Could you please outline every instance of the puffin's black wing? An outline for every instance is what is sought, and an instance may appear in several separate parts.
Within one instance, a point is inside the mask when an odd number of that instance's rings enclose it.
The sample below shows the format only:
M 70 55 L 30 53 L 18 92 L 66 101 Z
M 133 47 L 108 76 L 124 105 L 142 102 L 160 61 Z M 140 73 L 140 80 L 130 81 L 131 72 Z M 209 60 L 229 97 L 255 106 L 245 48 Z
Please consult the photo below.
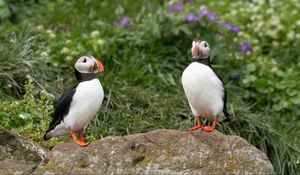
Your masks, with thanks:
M 53 117 L 52 122 L 51 122 L 47 131 L 43 138 L 46 140 L 50 139 L 50 137 L 47 137 L 47 133 L 54 129 L 59 123 L 63 120 L 64 116 L 68 114 L 70 105 L 74 94 L 75 94 L 77 85 L 64 92 L 58 101 L 55 107 L 55 112 L 54 110 Z
M 229 114 L 229 112 L 228 114 L 226 105 L 227 101 L 227 93 L 225 89 L 225 86 L 224 89 L 224 95 L 223 100 L 224 104 L 223 108 L 223 112 L 226 118 L 225 121 L 226 121 L 227 118 L 228 120 Z
M 228 117 L 231 115 L 227 112 L 227 105 L 226 107 L 227 101 L 227 94 L 226 90 L 224 86 L 224 82 L 223 81 L 219 75 L 219 73 L 218 75 L 210 64 L 209 62 L 208 66 L 212 69 L 215 74 L 219 79 L 222 83 L 224 91 L 223 102 L 223 112 L 226 118 L 224 121 L 228 121 Z

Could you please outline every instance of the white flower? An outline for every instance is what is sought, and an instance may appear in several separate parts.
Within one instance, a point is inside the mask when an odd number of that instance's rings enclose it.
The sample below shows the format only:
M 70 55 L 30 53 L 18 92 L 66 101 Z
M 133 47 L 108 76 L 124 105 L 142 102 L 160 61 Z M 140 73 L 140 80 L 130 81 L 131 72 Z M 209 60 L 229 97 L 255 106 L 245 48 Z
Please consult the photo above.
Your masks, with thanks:
M 47 97 L 52 97 L 53 99 L 54 95 L 50 93 L 45 90 L 43 90 L 40 92 L 44 95 L 49 96 Z
M 257 17 L 255 17 L 259 20 L 262 20 L 263 16 L 262 18 L 262 15 L 257 15 Z
M 258 22 L 254 28 L 255 33 L 256 32 L 260 31 L 264 24 L 261 20 L 260 22 Z
M 261 5 L 265 4 L 266 3 L 265 0 L 260 0 L 257 2 Z
M 279 31 L 284 30 L 284 26 L 280 24 L 280 25 L 277 26 L 277 30 Z
M 73 58 L 70 56 L 68 56 L 64 59 L 67 61 L 72 61 Z
M 275 72 L 279 69 L 278 68 L 277 66 L 273 66 L 271 69 L 271 72 Z
M 101 46 L 105 44 L 105 40 L 99 39 L 97 40 L 97 44 L 101 45 Z
M 42 51 L 40 55 L 41 57 L 45 57 L 49 56 L 48 52 L 44 51 L 43 53 Z
M 232 15 L 236 15 L 237 13 L 237 11 L 236 10 L 232 10 L 231 13 Z
M 268 32 L 268 35 L 274 39 L 277 39 L 278 35 L 278 34 L 277 30 L 272 30 Z
M 30 75 L 28 74 L 27 73 L 26 77 L 30 83 L 31 81 L 32 83 L 32 79 Z
M 70 49 L 66 47 L 62 47 L 64 48 L 59 52 L 62 54 L 64 54 L 69 53 Z
M 99 34 L 99 31 L 95 30 L 96 31 L 91 32 L 90 36 L 93 38 L 97 38 L 95 37 L 99 36 L 100 32 Z
M 20 115 L 19 113 L 19 117 L 23 119 L 27 118 L 26 117 L 25 115 L 21 113 Z
M 252 8 L 252 12 L 256 13 L 259 9 L 261 7 L 257 6 L 255 6 Z
M 274 9 L 273 8 L 269 8 L 266 12 L 268 14 L 273 14 L 274 13 Z
M 17 40 L 15 38 L 11 38 L 10 41 L 12 43 L 16 43 Z
M 259 40 L 258 39 L 254 39 L 253 42 L 254 44 L 258 44 L 259 42 Z
M 55 38 L 56 36 L 56 34 L 52 33 L 48 36 L 50 36 L 50 38 Z
M 173 4 L 177 3 L 177 0 L 170 0 L 169 3 L 169 4 Z
M 276 41 L 272 41 L 272 45 L 275 47 L 278 47 L 279 45 L 280 44 Z
M 55 38 L 56 36 L 56 34 L 50 29 L 49 29 L 45 31 L 47 32 L 45 33 L 48 33 L 50 38 Z
M 241 32 L 238 33 L 239 38 L 240 37 L 245 36 L 245 33 L 241 31 Z
M 292 30 L 288 32 L 290 33 L 287 34 L 287 38 L 290 40 L 294 40 L 295 34 L 296 33 Z
M 270 20 L 270 24 L 274 26 L 280 25 L 280 19 L 276 16 L 272 16 Z
M 204 5 L 201 5 L 200 8 L 200 10 L 204 8 L 208 8 Z
M 37 30 L 40 31 L 44 30 L 44 26 L 43 25 L 39 25 L 38 27 L 37 25 Z
M 255 52 L 260 51 L 260 47 L 259 46 L 255 46 L 254 48 L 253 46 L 253 52 Z
M 69 44 L 73 42 L 70 40 L 66 40 L 66 42 L 64 43 Z

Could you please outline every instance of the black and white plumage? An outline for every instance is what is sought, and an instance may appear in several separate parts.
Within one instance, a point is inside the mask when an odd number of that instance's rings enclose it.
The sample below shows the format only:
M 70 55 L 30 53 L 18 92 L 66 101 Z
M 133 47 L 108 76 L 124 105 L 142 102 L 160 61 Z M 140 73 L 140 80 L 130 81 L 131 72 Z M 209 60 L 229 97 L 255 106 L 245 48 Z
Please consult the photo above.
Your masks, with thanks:
M 74 68 L 77 81 L 76 85 L 71 88 L 63 93 L 55 107 L 52 123 L 51 121 L 49 128 L 44 136 L 44 140 L 47 140 L 54 136 L 66 135 L 70 132 L 74 140 L 78 144 L 75 139 L 77 139 L 73 133 L 74 132 L 79 132 L 81 140 L 77 142 L 83 142 L 82 130 L 92 119 L 95 116 L 101 105 L 104 97 L 104 92 L 101 84 L 97 77 L 97 73 L 103 72 L 104 70 L 102 63 L 91 56 L 81 56 L 76 62 Z
M 208 131 L 213 131 L 216 120 L 220 121 L 224 120 L 228 115 L 226 108 L 226 94 L 223 83 L 217 75 L 212 68 L 210 64 L 210 49 L 208 43 L 205 41 L 194 41 L 192 44 L 192 49 L 193 61 L 184 71 L 182 75 L 182 84 L 191 109 L 194 116 L 198 117 L 198 125 L 188 130 L 202 129 Z M 214 120 L 213 126 L 200 126 L 200 117 L 206 118 L 210 120 Z

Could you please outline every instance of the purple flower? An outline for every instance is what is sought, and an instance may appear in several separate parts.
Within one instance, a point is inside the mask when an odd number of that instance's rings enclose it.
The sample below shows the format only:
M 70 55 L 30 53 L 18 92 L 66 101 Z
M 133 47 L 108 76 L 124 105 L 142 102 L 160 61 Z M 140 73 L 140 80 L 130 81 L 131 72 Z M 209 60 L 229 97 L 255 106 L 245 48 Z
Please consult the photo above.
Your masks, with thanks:
M 215 13 L 209 12 L 207 17 L 209 20 L 213 22 L 217 20 L 217 14 Z
M 197 21 L 197 16 L 196 15 L 192 13 L 189 13 L 185 15 L 185 19 L 189 22 L 193 22 Z
M 201 8 L 199 11 L 199 15 L 202 16 L 206 15 L 211 12 L 206 8 Z
M 245 42 L 241 42 L 239 45 L 239 51 L 243 53 L 245 53 L 249 51 L 251 51 L 251 47 L 248 41 L 243 41 Z
M 170 4 L 169 2 L 168 7 L 168 8 L 170 12 L 177 11 L 181 10 L 183 7 L 182 0 L 178 0 L 176 3 Z
M 237 26 L 231 23 L 225 23 L 223 22 L 219 24 L 223 25 L 222 26 L 232 31 L 233 32 L 237 33 L 240 32 L 240 28 Z
M 125 26 L 130 26 L 131 24 L 131 23 L 130 19 L 126 16 L 122 18 L 119 22 L 120 25 Z
M 203 8 L 200 8 L 199 12 L 199 16 L 203 16 L 207 15 L 208 20 L 213 21 L 211 22 L 215 22 L 217 19 L 218 14 L 217 16 L 217 14 L 212 12 L 206 8 L 202 7 Z

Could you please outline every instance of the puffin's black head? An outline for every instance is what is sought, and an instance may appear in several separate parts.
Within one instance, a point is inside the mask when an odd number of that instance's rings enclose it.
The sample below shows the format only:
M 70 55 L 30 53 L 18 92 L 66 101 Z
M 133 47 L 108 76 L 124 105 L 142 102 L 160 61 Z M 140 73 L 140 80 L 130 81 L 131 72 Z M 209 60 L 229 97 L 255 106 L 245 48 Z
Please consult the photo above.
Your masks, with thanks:
M 191 50 L 193 58 L 194 59 L 208 58 L 210 54 L 210 49 L 208 43 L 205 41 L 193 41 Z
M 91 56 L 81 56 L 76 62 L 74 66 L 75 70 L 75 74 L 77 79 L 81 81 L 88 80 L 96 77 L 96 74 L 104 71 L 104 67 L 102 63 L 93 57 Z

